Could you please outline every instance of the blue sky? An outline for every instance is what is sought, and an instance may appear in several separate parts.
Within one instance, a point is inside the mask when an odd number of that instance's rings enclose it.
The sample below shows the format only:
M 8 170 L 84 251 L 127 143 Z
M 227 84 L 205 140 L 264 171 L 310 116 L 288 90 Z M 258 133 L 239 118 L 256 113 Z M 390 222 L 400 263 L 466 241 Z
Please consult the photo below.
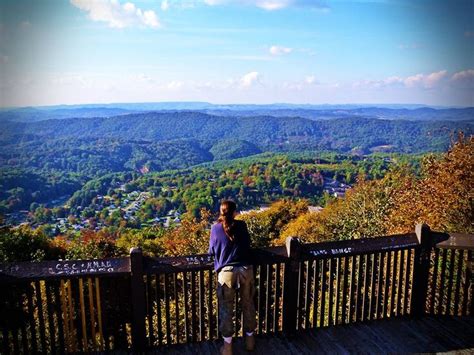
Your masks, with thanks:
M 415 103 L 438 105 L 474 106 L 474 1 L 421 1 L 361 0 L 357 1 L 261 0 L 146 0 L 142 1 L 104 0 L 43 0 L 39 1 L 3 0 L 0 4 L 0 74 L 1 106 L 16 106 L 89 103 L 174 101 L 206 101 L 216 103 Z

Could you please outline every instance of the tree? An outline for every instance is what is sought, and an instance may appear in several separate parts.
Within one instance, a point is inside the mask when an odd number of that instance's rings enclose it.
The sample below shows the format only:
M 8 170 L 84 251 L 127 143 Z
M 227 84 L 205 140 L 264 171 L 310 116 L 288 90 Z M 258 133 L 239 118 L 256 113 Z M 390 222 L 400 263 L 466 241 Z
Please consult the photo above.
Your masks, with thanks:
M 270 209 L 261 212 L 255 211 L 240 216 L 239 218 L 245 221 L 248 227 L 252 242 L 252 245 L 256 247 L 264 247 L 274 245 L 279 240 L 281 231 L 291 221 L 308 211 L 308 204 L 306 200 L 302 200 L 295 202 L 287 200 L 282 200 L 274 203 L 268 208 Z
M 200 218 L 195 218 L 189 217 L 181 222 L 181 225 L 169 228 L 159 240 L 162 249 L 166 255 L 172 255 L 174 256 L 181 255 L 200 254 L 207 253 L 210 239 L 209 229 L 212 219 L 211 213 L 205 209 L 201 209 L 200 214 Z
M 7 227 L 0 227 L 0 262 L 27 261 L 36 261 L 58 259 L 65 251 L 51 243 L 47 235 L 46 235 L 40 231 L 35 231 L 26 226 L 15 227 L 17 228 Z
M 111 232 L 109 230 L 103 229 L 97 232 L 89 229 L 83 229 L 79 236 L 73 237 L 67 249 L 66 256 L 67 259 L 89 259 L 104 258 L 118 256 L 119 252 L 115 244 L 115 240 L 117 237 L 117 233 Z
M 457 140 L 445 154 L 440 157 L 429 155 L 422 161 L 421 178 L 412 177 L 406 180 L 403 187 L 395 198 L 394 205 L 389 218 L 388 229 L 391 233 L 406 232 L 412 230 L 415 223 L 427 223 L 434 230 L 453 232 L 474 233 L 474 145 L 474 137 L 465 138 L 461 133 Z

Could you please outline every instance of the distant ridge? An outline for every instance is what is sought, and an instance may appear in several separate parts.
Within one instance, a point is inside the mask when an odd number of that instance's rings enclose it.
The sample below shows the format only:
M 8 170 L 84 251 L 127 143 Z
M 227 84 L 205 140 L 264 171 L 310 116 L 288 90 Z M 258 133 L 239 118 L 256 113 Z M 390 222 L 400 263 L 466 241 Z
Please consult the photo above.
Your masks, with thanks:
M 151 142 L 158 142 L 181 139 L 192 139 L 215 142 L 225 139 L 238 139 L 249 142 L 255 142 L 259 150 L 287 150 L 324 149 L 347 151 L 355 148 L 364 151 L 381 146 L 391 146 L 390 150 L 402 152 L 441 151 L 448 147 L 451 135 L 458 131 L 463 131 L 466 135 L 474 134 L 474 120 L 454 121 L 434 121 L 386 120 L 360 115 L 335 115 L 332 119 L 320 120 L 314 118 L 294 117 L 278 117 L 267 115 L 257 115 L 233 117 L 229 115 L 219 116 L 201 112 L 182 111 L 138 113 L 108 117 L 80 118 L 70 118 L 59 121 L 53 119 L 31 122 L 0 121 L 0 141 L 4 144 L 13 144 L 31 141 L 61 139 L 88 138 L 92 139 L 105 138 L 132 140 L 147 140 Z
M 0 110 L 0 121 L 14 121 L 27 122 L 51 119 L 83 118 L 90 117 L 110 117 L 125 114 L 151 112 L 200 112 L 219 116 L 246 117 L 261 115 L 279 117 L 299 117 L 317 120 L 356 116 L 363 116 L 394 120 L 426 120 L 461 121 L 474 119 L 474 107 L 461 108 L 445 107 L 433 107 L 424 105 L 408 104 L 385 104 L 361 105 L 357 104 L 335 105 L 290 104 L 280 103 L 260 105 L 255 104 L 213 104 L 205 102 L 159 102 L 157 103 L 123 103 L 49 106 L 5 109 Z

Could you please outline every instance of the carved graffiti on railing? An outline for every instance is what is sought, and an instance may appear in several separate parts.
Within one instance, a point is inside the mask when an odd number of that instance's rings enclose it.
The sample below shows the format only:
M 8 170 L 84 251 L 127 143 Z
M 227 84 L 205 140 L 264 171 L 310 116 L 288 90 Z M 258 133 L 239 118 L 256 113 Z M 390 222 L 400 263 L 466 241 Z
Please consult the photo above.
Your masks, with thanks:
M 52 267 L 48 269 L 50 275 L 72 275 L 86 273 L 110 273 L 115 272 L 115 268 L 111 260 L 99 260 L 97 261 L 80 262 L 64 263 L 60 263 L 56 264 L 54 268 Z
M 0 266 L 0 274 L 5 273 L 13 273 L 17 272 L 20 268 L 19 265 L 16 264 L 10 265 L 7 264 L 3 266 Z
M 213 260 L 213 256 L 205 254 L 195 255 L 174 257 L 156 258 L 146 258 L 144 267 L 146 272 L 156 273 L 163 272 L 172 272 L 178 270 L 185 270 L 194 268 L 198 267 L 207 268 L 211 267 Z
M 187 264 L 191 264 L 198 265 L 211 263 L 213 261 L 213 257 L 210 255 L 201 255 L 199 256 L 187 256 L 185 257 L 186 261 Z M 182 263 L 178 262 L 176 263 L 171 264 L 173 265 L 182 265 Z
M 335 248 L 331 249 L 315 250 L 310 250 L 310 252 L 309 253 L 314 256 L 329 255 L 333 255 L 348 254 L 353 252 L 354 250 L 354 248 L 348 247 L 344 248 Z
M 416 235 L 413 233 L 410 234 L 396 235 L 388 237 L 381 237 L 361 239 L 351 240 L 335 241 L 305 244 L 302 251 L 306 257 L 327 258 L 339 256 L 343 257 L 381 251 L 393 251 L 402 249 L 413 248 L 418 246 Z
M 128 258 L 115 258 L 113 259 L 91 260 L 52 261 L 34 262 L 4 263 L 0 265 L 0 277 L 9 279 L 14 278 L 50 278 L 66 276 L 77 276 L 94 274 L 96 275 L 105 274 L 126 273 L 130 272 L 130 267 Z

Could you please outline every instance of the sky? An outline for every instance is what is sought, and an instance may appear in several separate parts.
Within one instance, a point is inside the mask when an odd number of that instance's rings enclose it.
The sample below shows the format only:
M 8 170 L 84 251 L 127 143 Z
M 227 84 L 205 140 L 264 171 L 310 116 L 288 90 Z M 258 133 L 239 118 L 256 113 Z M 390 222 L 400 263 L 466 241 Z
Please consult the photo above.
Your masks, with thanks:
M 423 104 L 441 106 L 474 106 L 474 0 L 412 0 L 408 1 L 376 0 L 328 1 L 308 0 L 65 0 L 1 0 L 0 7 L 0 107 L 98 103 L 182 101 L 203 101 L 222 104 L 230 103 L 369 104 Z

